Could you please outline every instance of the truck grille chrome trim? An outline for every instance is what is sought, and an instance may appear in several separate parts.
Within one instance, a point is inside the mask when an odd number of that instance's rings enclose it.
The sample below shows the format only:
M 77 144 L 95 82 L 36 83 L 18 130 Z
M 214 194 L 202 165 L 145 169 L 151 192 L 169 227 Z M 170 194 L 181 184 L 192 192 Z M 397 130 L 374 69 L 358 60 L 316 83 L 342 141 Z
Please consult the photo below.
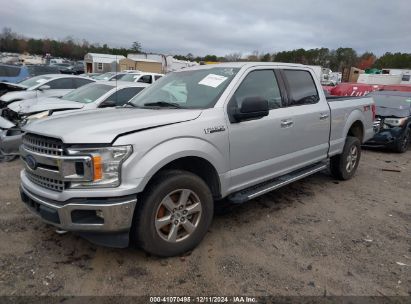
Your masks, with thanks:
M 64 189 L 64 182 L 61 180 L 54 179 L 41 176 L 29 171 L 30 170 L 26 170 L 26 174 L 28 179 L 32 182 L 38 185 L 51 190 L 62 192 Z
M 27 150 L 43 154 L 58 156 L 62 156 L 64 152 L 63 148 L 63 144 L 60 140 L 32 134 L 29 133 L 24 135 L 22 141 L 24 146 Z

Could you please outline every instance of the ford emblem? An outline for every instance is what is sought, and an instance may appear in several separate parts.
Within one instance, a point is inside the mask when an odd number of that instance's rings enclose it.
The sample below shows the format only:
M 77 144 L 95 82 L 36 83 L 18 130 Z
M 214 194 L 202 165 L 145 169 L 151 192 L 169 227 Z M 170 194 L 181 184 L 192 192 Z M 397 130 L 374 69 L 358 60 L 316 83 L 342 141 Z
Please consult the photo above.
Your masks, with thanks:
M 27 164 L 30 169 L 35 170 L 37 167 L 37 162 L 36 160 L 33 156 L 29 155 L 25 158 Z

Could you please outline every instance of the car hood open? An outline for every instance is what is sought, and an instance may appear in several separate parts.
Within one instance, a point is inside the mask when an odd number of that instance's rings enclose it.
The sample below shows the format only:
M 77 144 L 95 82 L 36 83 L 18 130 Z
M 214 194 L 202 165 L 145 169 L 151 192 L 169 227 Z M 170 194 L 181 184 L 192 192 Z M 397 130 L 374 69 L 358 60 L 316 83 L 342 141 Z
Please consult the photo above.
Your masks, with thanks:
M 80 109 L 84 107 L 84 104 L 78 102 L 70 101 L 58 98 L 50 97 L 52 98 L 33 99 L 29 99 L 15 102 L 10 104 L 8 108 L 13 111 L 20 114 L 28 114 L 41 112 L 49 110 L 63 110 Z
M 55 117 L 52 116 L 43 120 L 35 121 L 24 128 L 25 131 L 45 136 L 60 138 L 64 143 L 75 144 L 111 143 L 118 137 L 125 133 L 136 132 L 142 130 L 196 119 L 201 114 L 202 110 L 174 109 L 148 109 L 126 108 L 113 108 L 111 109 L 89 110 L 66 114 L 62 114 Z

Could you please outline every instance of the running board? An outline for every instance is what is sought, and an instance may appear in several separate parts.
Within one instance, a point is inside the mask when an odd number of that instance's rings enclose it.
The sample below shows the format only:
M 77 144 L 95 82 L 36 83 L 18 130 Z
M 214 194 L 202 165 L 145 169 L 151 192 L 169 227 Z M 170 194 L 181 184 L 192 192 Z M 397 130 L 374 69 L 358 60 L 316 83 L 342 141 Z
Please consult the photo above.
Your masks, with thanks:
M 236 204 L 240 204 L 276 189 L 313 174 L 322 170 L 326 169 L 328 165 L 327 162 L 321 162 L 279 177 L 262 183 L 240 191 L 232 194 L 227 199 L 232 203 Z

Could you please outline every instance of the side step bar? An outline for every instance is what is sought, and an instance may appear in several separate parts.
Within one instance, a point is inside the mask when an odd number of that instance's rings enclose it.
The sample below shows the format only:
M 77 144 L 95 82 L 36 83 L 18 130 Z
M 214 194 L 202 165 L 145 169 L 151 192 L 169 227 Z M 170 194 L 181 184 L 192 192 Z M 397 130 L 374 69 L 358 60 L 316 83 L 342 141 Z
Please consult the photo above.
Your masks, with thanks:
M 327 168 L 328 164 L 327 162 L 322 162 L 315 164 L 271 180 L 262 183 L 240 191 L 232 194 L 227 199 L 232 203 L 236 204 L 240 204 L 250 200 L 286 185 L 298 180 L 306 177 L 323 170 Z

